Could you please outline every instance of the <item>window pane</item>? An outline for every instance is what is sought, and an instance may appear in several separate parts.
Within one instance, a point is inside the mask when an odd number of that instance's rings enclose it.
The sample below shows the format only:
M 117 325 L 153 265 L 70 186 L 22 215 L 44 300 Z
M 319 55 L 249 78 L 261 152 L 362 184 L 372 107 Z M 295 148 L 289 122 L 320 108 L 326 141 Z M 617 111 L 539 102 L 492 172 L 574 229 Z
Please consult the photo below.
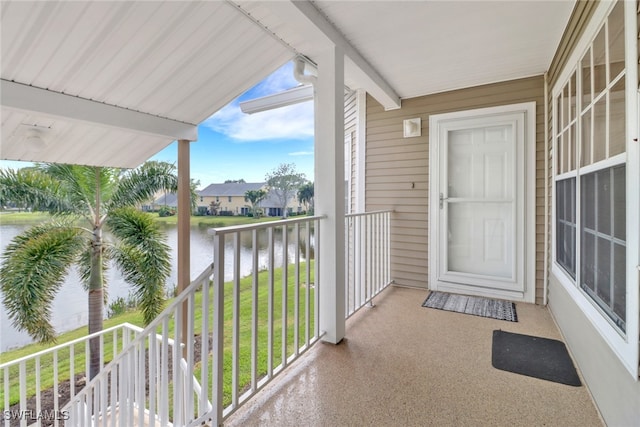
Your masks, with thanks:
M 560 174 L 561 173 L 562 173 L 561 165 L 562 157 L 561 152 L 561 148 L 562 134 L 560 134 L 557 138 L 555 146 L 556 148 L 553 154 L 553 155 L 555 159 L 556 173 Z
M 591 50 L 589 49 L 585 54 L 581 62 L 582 93 L 583 94 L 582 107 L 583 110 L 588 107 L 592 99 L 591 71 Z
M 568 172 L 569 168 L 569 159 L 570 155 L 569 151 L 569 147 L 568 132 L 564 132 L 561 136 L 562 150 L 562 167 L 561 169 L 562 173 Z
M 581 177 L 581 216 L 582 220 L 581 233 L 581 286 L 586 292 L 616 324 L 620 329 L 624 330 L 626 317 L 625 299 L 626 287 L 626 243 L 624 234 L 626 218 L 625 189 L 625 164 L 595 172 Z M 612 217 L 616 221 L 612 228 Z M 591 224 L 595 223 L 595 230 Z
M 608 26 L 609 38 L 608 42 L 609 48 L 610 74 L 610 81 L 613 81 L 624 69 L 625 46 L 624 37 L 624 5 L 622 1 L 618 1 L 608 19 Z
M 575 278 L 576 241 L 575 230 L 576 226 L 575 219 L 575 185 L 576 181 L 575 177 L 556 182 L 556 198 L 557 202 L 556 223 L 556 258 L 558 263 L 569 273 L 571 277 Z
M 576 73 L 574 72 L 571 77 L 570 80 L 570 120 L 575 120 L 576 118 Z
M 595 231 L 596 227 L 596 220 L 595 215 L 596 209 L 595 200 L 595 174 L 589 174 L 582 177 L 581 182 L 581 191 L 582 195 L 581 200 L 581 214 L 583 227 L 592 231 Z
M 591 148 L 592 134 L 591 123 L 592 109 L 589 109 L 582 117 L 582 133 L 581 137 L 582 141 L 581 146 L 581 160 L 580 165 L 584 166 L 588 165 L 592 163 L 591 158 Z
M 610 280 L 611 266 L 611 244 L 609 240 L 605 238 L 598 238 L 597 241 L 596 278 L 596 295 L 606 303 L 611 300 L 611 284 Z
M 577 148 L 576 135 L 576 125 L 575 123 L 570 126 L 569 140 L 570 138 L 569 146 L 570 150 L 569 151 L 569 170 L 572 171 L 576 169 L 577 158 L 577 154 L 576 152 Z
M 581 262 L 582 266 L 581 270 L 582 284 L 593 291 L 595 288 L 595 271 L 596 267 L 595 260 L 596 262 L 595 249 L 595 235 L 589 232 L 585 232 L 581 237 Z
M 626 166 L 620 166 L 613 169 L 613 205 L 614 237 L 621 240 L 625 240 L 626 238 Z
M 606 158 L 606 97 L 603 97 L 595 103 L 593 111 L 594 119 L 593 134 L 593 158 L 592 162 L 595 163 Z
M 604 90 L 607 84 L 606 69 L 605 44 L 605 27 L 603 26 L 593 42 L 593 62 L 594 84 L 594 96 L 596 96 Z
M 566 84 L 564 88 L 562 94 L 562 129 L 564 129 L 568 124 L 570 120 L 569 115 L 569 87 L 568 83 Z
M 618 244 L 614 244 L 614 287 L 613 310 L 616 315 L 622 319 L 626 319 L 626 246 Z
M 626 108 L 625 101 L 625 79 L 621 78 L 612 88 L 609 95 L 609 158 L 626 151 L 625 143 L 626 142 L 625 119 Z
M 611 210 L 612 206 L 611 177 L 611 169 L 607 169 L 596 173 L 596 187 L 595 191 L 596 195 L 597 210 L 597 214 L 596 218 L 597 222 L 597 231 L 604 234 L 611 235 Z

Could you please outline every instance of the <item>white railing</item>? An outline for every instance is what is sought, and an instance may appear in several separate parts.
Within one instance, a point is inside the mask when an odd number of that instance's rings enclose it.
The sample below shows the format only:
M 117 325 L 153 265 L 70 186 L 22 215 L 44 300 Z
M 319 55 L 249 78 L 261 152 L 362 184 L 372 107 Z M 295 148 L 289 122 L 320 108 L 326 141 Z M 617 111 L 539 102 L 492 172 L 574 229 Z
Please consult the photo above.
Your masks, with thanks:
M 261 389 L 287 366 L 313 345 L 319 339 L 318 302 L 318 288 L 314 285 L 320 261 L 315 257 L 319 250 L 319 231 L 321 217 L 302 217 L 294 219 L 242 226 L 221 228 L 212 230 L 214 237 L 215 292 L 214 307 L 213 371 L 214 379 L 212 424 L 218 425 Z M 242 263 L 250 262 L 252 274 L 248 281 L 241 280 Z M 251 248 L 251 256 L 242 256 L 243 241 Z M 222 370 L 225 359 L 231 364 L 231 370 Z M 223 395 L 224 386 L 230 387 L 230 395 Z M 228 271 L 232 272 L 230 282 L 224 283 Z M 223 303 L 230 298 L 231 305 Z M 243 301 L 251 302 L 249 308 Z M 242 336 L 249 336 L 248 342 Z M 202 417 L 197 421 L 207 421 Z M 263 270 L 259 275 L 254 273 Z
M 390 266 L 390 221 L 392 211 L 375 211 L 365 213 L 351 214 L 345 215 L 345 228 L 347 237 L 346 246 L 346 265 L 345 300 L 346 318 L 348 318 L 364 306 L 372 304 L 372 299 L 391 283 Z
M 67 425 L 90 426 L 169 425 L 182 426 L 219 425 L 296 359 L 320 339 L 319 320 L 319 291 L 315 279 L 318 275 L 319 232 L 322 217 L 303 217 L 295 219 L 213 229 L 214 244 L 213 263 L 116 357 L 63 409 L 69 418 Z M 390 283 L 390 211 L 347 215 L 346 318 L 368 303 Z M 182 342 L 181 346 L 172 346 L 170 336 L 176 342 Z
M 90 348 L 89 341 L 93 338 L 98 338 L 99 342 L 100 366 L 104 366 L 104 362 L 116 357 L 143 329 L 132 324 L 124 323 L 53 347 L 0 365 L 0 381 L 3 385 L 4 427 L 10 427 L 12 420 L 19 420 L 20 426 L 35 425 L 39 426 L 44 422 L 58 426 L 66 418 L 66 414 L 60 410 L 85 384 L 90 362 Z M 53 407 L 42 403 L 53 399 Z
M 125 426 L 158 424 L 163 425 L 185 425 L 196 416 L 194 406 L 197 379 L 193 377 L 194 365 L 202 360 L 208 360 L 208 339 L 201 340 L 200 354 L 195 356 L 196 340 L 186 340 L 186 344 L 178 346 L 173 342 L 182 342 L 183 325 L 187 336 L 209 336 L 209 316 L 205 315 L 198 319 L 193 316 L 197 308 L 200 313 L 209 313 L 211 286 L 212 264 L 197 278 L 153 321 L 128 345 L 80 392 L 63 409 L 66 425 L 81 426 Z M 207 407 L 206 389 L 202 389 L 199 405 L 204 414 Z M 182 360 L 186 355 L 188 370 L 183 369 Z
M 269 382 L 289 364 L 312 346 L 319 339 L 318 296 L 315 280 L 318 265 L 315 254 L 318 249 L 318 233 L 321 217 L 302 217 L 296 219 L 214 229 L 214 263 L 184 291 L 108 365 L 63 409 L 69 418 L 67 425 L 87 426 L 100 425 L 158 425 L 195 426 L 204 423 L 218 425 Z M 169 336 L 179 343 L 184 335 L 196 338 L 169 349 Z M 244 278 L 247 268 L 251 273 Z

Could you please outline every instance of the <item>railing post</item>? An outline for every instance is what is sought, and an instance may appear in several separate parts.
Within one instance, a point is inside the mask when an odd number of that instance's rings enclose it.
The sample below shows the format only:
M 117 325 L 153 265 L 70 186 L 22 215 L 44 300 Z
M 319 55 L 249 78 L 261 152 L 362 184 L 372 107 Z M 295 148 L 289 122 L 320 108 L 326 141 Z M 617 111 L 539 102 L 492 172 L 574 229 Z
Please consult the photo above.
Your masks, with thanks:
M 320 328 L 324 333 L 323 340 L 335 344 L 339 343 L 345 335 L 345 250 L 344 149 L 344 54 L 340 46 L 332 46 L 318 56 L 318 73 L 315 89 L 315 132 L 316 138 L 314 155 L 316 176 L 315 183 L 315 205 L 317 214 L 327 215 L 319 234 L 322 241 L 318 258 L 322 261 L 320 268 L 320 280 L 317 287 L 320 292 Z
M 214 278 L 213 301 L 213 330 L 212 355 L 213 359 L 212 366 L 212 419 L 215 426 L 222 426 L 223 416 L 223 377 L 224 337 L 224 247 L 224 235 L 214 233 Z

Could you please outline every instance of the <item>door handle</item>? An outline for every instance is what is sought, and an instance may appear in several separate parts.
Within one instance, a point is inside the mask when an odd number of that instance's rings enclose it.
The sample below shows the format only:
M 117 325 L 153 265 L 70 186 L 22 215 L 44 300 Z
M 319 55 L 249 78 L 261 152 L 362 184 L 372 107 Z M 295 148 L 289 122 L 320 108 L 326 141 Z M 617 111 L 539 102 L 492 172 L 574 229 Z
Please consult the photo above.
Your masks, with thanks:
M 443 204 L 445 200 L 449 200 L 449 198 L 448 197 L 444 197 L 443 193 L 440 193 L 439 198 L 439 205 L 440 209 L 443 209 Z

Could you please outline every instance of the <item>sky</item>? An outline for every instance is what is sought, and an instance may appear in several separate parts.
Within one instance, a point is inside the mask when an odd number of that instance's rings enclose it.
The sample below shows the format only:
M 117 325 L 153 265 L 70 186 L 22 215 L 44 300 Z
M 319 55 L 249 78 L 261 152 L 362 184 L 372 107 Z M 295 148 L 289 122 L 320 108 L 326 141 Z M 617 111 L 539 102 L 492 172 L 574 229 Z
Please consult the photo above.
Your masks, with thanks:
M 309 101 L 302 103 L 277 109 L 248 115 L 241 112 L 238 102 L 261 97 L 300 85 L 293 77 L 293 64 L 289 62 L 198 126 L 198 141 L 191 143 L 191 178 L 200 182 L 199 190 L 213 183 L 221 183 L 227 180 L 243 179 L 247 182 L 264 182 L 266 174 L 272 171 L 281 163 L 294 163 L 297 171 L 304 173 L 308 180 L 313 181 L 314 166 L 313 157 L 313 102 Z M 177 163 L 177 142 L 173 143 L 150 159 Z M 26 162 L 0 161 L 0 168 L 16 168 L 32 165 Z

